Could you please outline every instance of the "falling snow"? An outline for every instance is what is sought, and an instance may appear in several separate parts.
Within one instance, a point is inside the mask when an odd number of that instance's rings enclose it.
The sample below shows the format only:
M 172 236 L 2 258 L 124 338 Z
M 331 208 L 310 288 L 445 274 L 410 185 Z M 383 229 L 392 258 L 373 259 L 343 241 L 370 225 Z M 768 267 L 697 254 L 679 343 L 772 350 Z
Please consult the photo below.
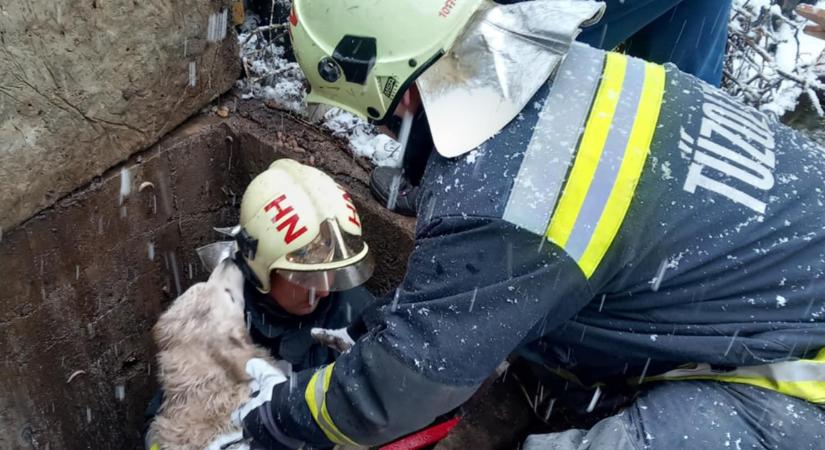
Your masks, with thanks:
M 211 42 L 215 42 L 223 40 L 227 36 L 228 10 L 224 9 L 218 13 L 213 14 L 209 16 L 207 24 L 207 41 Z
M 131 193 L 132 190 L 131 173 L 129 169 L 123 166 L 120 173 L 120 177 L 121 183 L 120 182 L 119 201 L 119 205 L 123 205 L 126 201 Z
M 196 62 L 192 61 L 190 61 L 188 66 L 189 84 L 190 87 L 195 87 L 197 83 L 197 75 Z

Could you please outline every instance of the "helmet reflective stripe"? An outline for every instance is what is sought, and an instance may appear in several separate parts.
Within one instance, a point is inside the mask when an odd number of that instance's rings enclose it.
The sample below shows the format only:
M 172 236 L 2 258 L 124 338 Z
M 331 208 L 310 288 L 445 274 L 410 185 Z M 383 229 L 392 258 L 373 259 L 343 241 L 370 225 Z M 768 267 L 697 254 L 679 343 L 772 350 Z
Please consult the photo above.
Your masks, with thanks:
M 305 287 L 327 290 L 347 289 L 364 282 L 372 273 L 372 262 L 368 255 L 368 248 L 361 238 L 361 222 L 351 197 L 326 174 L 318 170 L 289 159 L 277 160 L 250 183 L 242 199 L 240 225 L 241 230 L 236 237 L 240 253 L 249 269 L 247 273 L 264 293 L 270 291 L 270 272 L 274 270 L 285 271 L 285 277 L 297 283 L 305 282 L 311 284 Z M 351 266 L 356 266 L 348 270 L 341 270 Z M 299 277 L 293 273 L 305 273 Z
M 381 2 L 362 0 L 294 0 L 290 23 L 290 34 L 296 57 L 311 86 L 307 102 L 333 105 L 378 122 L 383 122 L 393 111 L 407 88 L 417 77 L 450 48 L 463 28 L 485 0 L 397 0 Z

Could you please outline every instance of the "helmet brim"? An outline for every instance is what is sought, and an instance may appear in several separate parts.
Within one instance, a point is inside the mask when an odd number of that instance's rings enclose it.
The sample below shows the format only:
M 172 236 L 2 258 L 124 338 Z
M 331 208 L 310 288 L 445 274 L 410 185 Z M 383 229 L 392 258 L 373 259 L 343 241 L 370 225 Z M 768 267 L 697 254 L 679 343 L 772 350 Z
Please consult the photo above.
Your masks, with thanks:
M 276 269 L 275 273 L 289 282 L 309 290 L 330 292 L 345 291 L 364 284 L 372 275 L 375 267 L 373 258 L 371 253 L 367 252 L 358 262 L 342 267 L 319 270 L 308 270 Z

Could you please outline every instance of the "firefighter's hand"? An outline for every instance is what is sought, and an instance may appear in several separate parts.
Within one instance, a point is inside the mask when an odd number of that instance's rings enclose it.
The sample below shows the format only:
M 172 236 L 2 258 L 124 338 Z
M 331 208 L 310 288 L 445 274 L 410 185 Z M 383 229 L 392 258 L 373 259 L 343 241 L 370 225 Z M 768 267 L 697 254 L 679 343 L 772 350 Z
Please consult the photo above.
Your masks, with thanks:
M 250 450 L 249 444 L 245 442 L 242 431 L 237 431 L 235 432 L 230 432 L 220 435 L 203 450 Z
M 265 403 L 271 401 L 274 387 L 286 381 L 288 369 L 286 362 L 279 362 L 277 367 L 262 359 L 254 358 L 248 361 L 246 365 L 246 371 L 251 379 L 250 384 L 251 398 L 239 408 L 232 413 L 231 418 L 233 424 L 237 427 L 242 427 L 244 419 L 247 415 Z
M 813 22 L 813 25 L 807 25 L 804 29 L 806 34 L 825 40 L 825 10 L 813 7 L 807 4 L 802 4 L 796 7 L 796 12 L 803 17 Z
M 348 351 L 355 343 L 347 331 L 347 328 L 336 329 L 312 328 L 311 331 L 311 335 L 316 342 L 338 351 L 342 353 Z

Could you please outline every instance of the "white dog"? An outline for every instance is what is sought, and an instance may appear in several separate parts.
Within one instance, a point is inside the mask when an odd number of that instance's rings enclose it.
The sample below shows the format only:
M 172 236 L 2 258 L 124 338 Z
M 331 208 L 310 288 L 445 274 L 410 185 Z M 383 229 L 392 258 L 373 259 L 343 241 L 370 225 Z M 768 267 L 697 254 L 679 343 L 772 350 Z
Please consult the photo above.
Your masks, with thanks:
M 247 332 L 244 315 L 243 274 L 230 260 L 224 260 L 212 273 L 207 282 L 194 285 L 180 296 L 160 318 L 152 331 L 158 347 L 159 377 L 164 393 L 164 400 L 157 416 L 151 425 L 147 440 L 163 450 L 201 450 L 215 446 L 216 438 L 221 442 L 220 448 L 244 448 L 231 445 L 233 438 L 241 439 L 241 430 L 229 420 L 231 414 L 250 398 L 250 379 L 246 369 L 247 362 L 256 357 L 274 364 L 267 350 L 253 344 Z

